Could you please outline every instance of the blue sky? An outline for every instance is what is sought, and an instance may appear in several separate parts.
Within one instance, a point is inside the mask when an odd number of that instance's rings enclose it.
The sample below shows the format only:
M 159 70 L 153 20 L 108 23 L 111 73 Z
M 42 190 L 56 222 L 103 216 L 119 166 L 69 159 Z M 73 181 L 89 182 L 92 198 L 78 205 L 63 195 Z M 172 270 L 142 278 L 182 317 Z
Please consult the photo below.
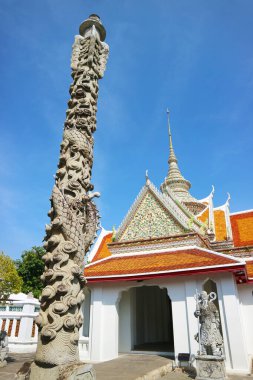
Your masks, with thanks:
M 253 0 L 119 0 L 24 0 L 0 0 L 1 73 L 0 134 L 0 249 L 15 259 L 21 256 L 22 251 L 41 244 L 44 234 L 44 226 L 48 221 L 49 198 L 57 165 L 70 83 L 70 66 L 71 47 L 80 24 L 91 13 L 99 14 L 107 30 L 107 42 L 110 46 L 110 55 L 104 79 L 100 83 L 98 111 L 98 128 L 95 134 L 95 154 L 93 176 L 96 191 L 102 192 L 98 203 L 104 228 L 109 229 L 120 224 L 145 181 L 145 169 L 149 170 L 150 179 L 158 188 L 168 171 L 168 137 L 166 121 L 166 107 L 171 110 L 171 124 L 174 146 L 182 173 L 192 184 L 191 195 L 201 199 L 210 193 L 212 183 L 215 187 L 215 206 L 222 205 L 227 199 L 227 191 L 231 193 L 231 212 L 253 208 L 252 195 L 253 184 L 252 167 L 253 85 Z

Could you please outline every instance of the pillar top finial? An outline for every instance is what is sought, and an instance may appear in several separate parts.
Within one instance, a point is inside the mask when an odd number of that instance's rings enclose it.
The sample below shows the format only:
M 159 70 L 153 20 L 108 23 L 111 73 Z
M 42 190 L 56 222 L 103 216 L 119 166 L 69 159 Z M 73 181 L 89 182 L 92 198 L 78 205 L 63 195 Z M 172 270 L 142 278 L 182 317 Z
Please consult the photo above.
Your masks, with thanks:
M 79 32 L 81 36 L 85 36 L 84 35 L 88 28 L 89 29 L 94 25 L 98 31 L 100 36 L 100 40 L 103 41 L 105 40 L 106 35 L 106 31 L 101 21 L 99 16 L 95 14 L 91 14 L 88 19 L 87 19 L 81 24 L 79 28 Z

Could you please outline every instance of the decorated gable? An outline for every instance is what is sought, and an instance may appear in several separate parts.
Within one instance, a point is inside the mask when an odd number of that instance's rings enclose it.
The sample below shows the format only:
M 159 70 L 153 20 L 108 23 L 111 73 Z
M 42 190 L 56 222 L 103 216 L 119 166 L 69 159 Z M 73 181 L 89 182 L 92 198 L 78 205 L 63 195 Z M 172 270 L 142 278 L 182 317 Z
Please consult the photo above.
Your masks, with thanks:
M 119 241 L 128 241 L 140 239 L 144 239 L 167 236 L 179 234 L 185 232 L 185 228 L 181 226 L 167 209 L 163 205 L 151 191 L 148 191 L 141 200 L 132 216 L 123 230 L 120 237 L 119 236 Z

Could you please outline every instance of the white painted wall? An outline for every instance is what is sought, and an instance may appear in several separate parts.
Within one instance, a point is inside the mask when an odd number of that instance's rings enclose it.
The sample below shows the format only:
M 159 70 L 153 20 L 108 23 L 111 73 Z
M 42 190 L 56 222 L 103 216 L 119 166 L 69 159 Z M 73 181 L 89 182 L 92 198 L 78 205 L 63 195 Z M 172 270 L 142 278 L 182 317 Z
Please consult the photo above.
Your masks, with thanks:
M 189 339 L 188 328 L 187 316 L 186 297 L 185 286 L 184 281 L 175 281 L 171 280 L 173 281 L 168 281 L 167 290 L 172 302 L 172 315 L 173 321 L 174 339 L 174 343 L 175 357 L 177 357 L 179 353 L 189 353 L 190 351 Z
M 196 355 L 198 350 L 198 344 L 193 337 L 198 331 L 197 320 L 194 316 L 195 306 L 194 296 L 196 289 L 201 290 L 207 276 L 199 275 L 200 276 L 183 277 L 176 279 L 166 279 L 148 280 L 141 283 L 134 281 L 129 282 L 98 285 L 92 285 L 91 309 L 90 349 L 90 360 L 95 361 L 109 360 L 118 356 L 118 352 L 129 352 L 134 342 L 134 331 L 135 321 L 129 310 L 134 307 L 135 299 L 128 290 L 132 288 L 143 286 L 158 286 L 162 288 L 166 288 L 172 303 L 175 355 L 181 352 L 186 352 Z M 227 369 L 236 372 L 248 373 L 249 369 L 249 362 L 248 357 L 253 351 L 253 300 L 252 293 L 253 287 L 249 285 L 239 285 L 240 304 L 239 301 L 237 287 L 232 274 L 228 273 L 215 274 L 210 277 L 216 282 L 219 299 L 220 316 L 222 325 Z M 119 303 L 120 299 L 124 301 Z
M 242 319 L 242 325 L 245 339 L 246 343 L 247 353 L 249 357 L 249 362 L 250 364 L 253 357 L 253 284 L 242 284 L 238 286 L 238 292 L 240 304 Z
M 222 294 L 222 298 L 224 310 L 224 314 L 226 333 L 228 341 L 228 347 L 230 355 L 231 367 L 234 371 L 243 372 L 247 373 L 249 370 L 249 364 L 244 333 L 242 321 L 241 310 L 239 303 L 238 295 L 237 290 L 237 286 L 235 282 L 232 274 L 228 273 L 223 275 L 220 280 Z

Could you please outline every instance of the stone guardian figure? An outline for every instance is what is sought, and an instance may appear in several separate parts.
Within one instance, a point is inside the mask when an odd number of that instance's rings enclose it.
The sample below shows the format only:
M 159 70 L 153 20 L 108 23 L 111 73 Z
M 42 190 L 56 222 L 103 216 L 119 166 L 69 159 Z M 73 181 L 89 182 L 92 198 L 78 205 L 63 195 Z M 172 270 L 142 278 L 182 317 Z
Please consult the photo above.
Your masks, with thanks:
M 207 355 L 207 350 L 209 347 L 209 353 L 216 356 L 220 356 L 222 354 L 221 350 L 223 343 L 222 337 L 220 331 L 220 322 L 219 313 L 216 306 L 213 302 L 216 297 L 216 293 L 212 292 L 208 295 L 206 291 L 202 291 L 199 296 L 196 305 L 195 317 L 199 318 L 200 328 L 200 332 L 194 337 L 199 341 L 200 345 L 200 355 Z
M 93 134 L 96 129 L 96 120 L 98 89 L 98 80 L 103 77 L 109 49 L 107 44 L 103 42 L 106 36 L 106 32 L 98 16 L 92 15 L 80 25 L 80 35 L 75 37 L 71 63 L 73 81 L 70 87 L 70 97 L 60 151 L 60 156 L 51 198 L 51 208 L 48 215 L 52 221 L 46 227 L 45 247 L 46 253 L 43 258 L 45 262 L 45 268 L 42 278 L 44 285 L 41 297 L 41 309 L 36 321 L 38 328 L 38 342 L 35 360 L 31 367 L 30 380 L 77 379 L 87 379 L 94 378 L 94 373 L 89 368 L 83 369 L 83 363 L 79 362 L 78 342 L 79 338 L 79 330 L 82 326 L 83 320 L 80 307 L 84 299 L 84 288 L 86 281 L 83 275 L 83 265 L 84 257 L 94 240 L 98 226 L 98 213 L 92 198 L 100 194 L 92 192 L 91 174 L 93 162 Z
M 223 380 L 226 378 L 225 370 L 224 357 L 222 356 L 223 340 L 220 331 L 220 322 L 219 313 L 213 301 L 218 297 L 213 291 L 208 295 L 206 291 L 202 291 L 199 295 L 197 291 L 195 296 L 196 304 L 196 309 L 194 313 L 195 317 L 199 319 L 198 324 L 199 330 L 195 337 L 195 338 L 199 343 L 200 348 L 199 355 L 196 356 L 197 380 L 204 380 L 208 379 Z

